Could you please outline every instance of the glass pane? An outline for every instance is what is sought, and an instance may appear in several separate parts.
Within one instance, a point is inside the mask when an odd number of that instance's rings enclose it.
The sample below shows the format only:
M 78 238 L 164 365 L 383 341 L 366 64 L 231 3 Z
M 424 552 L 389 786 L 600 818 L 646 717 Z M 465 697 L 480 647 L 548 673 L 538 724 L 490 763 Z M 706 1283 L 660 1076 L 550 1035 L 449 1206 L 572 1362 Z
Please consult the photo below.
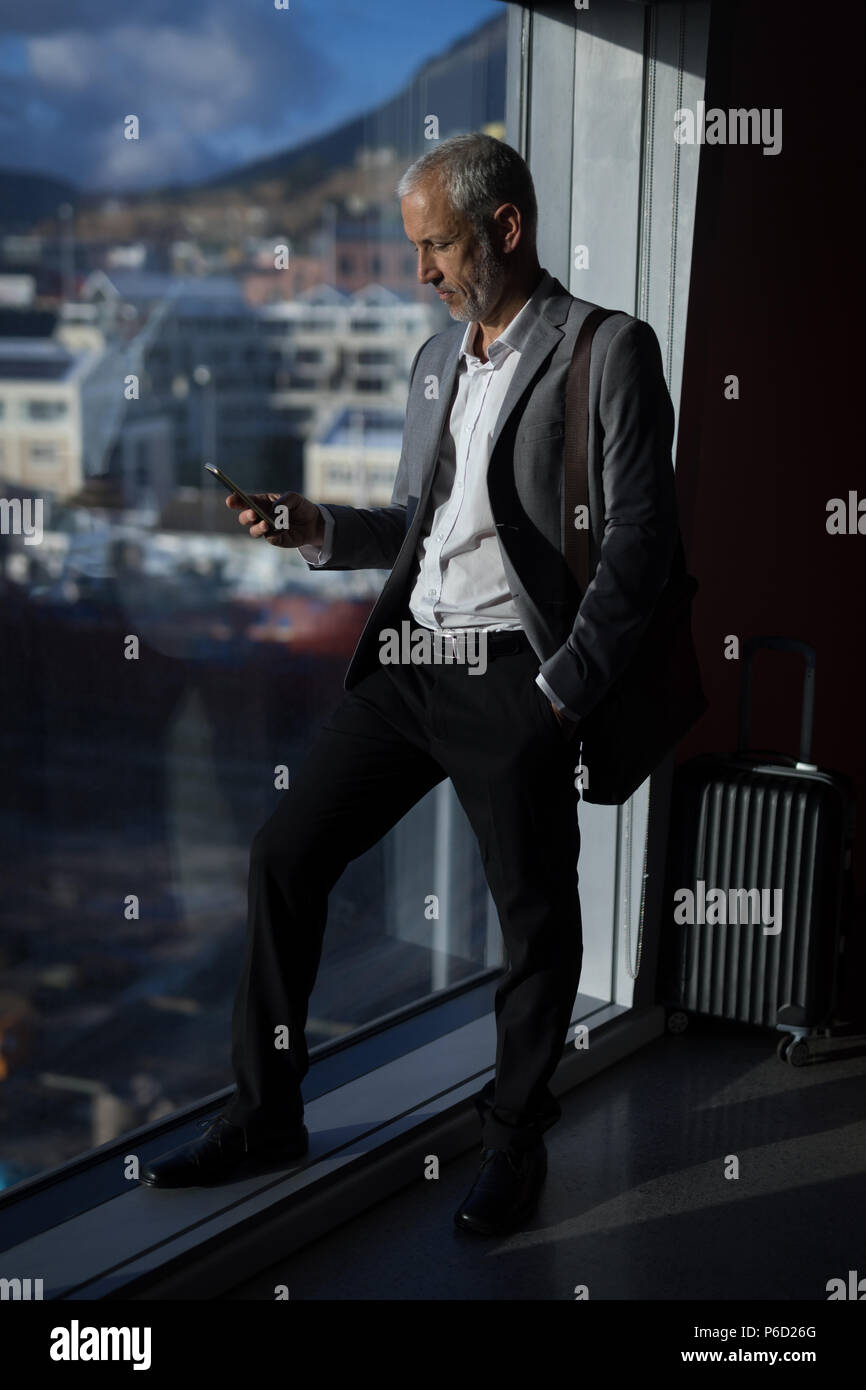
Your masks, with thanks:
M 244 945 L 249 842 L 280 798 L 275 769 L 299 767 L 317 726 L 343 697 L 343 674 L 385 572 L 311 572 L 298 554 L 250 540 L 202 464 L 215 463 L 247 490 L 285 492 L 365 506 L 388 504 L 398 461 L 409 368 L 418 345 L 452 320 L 429 286 L 419 286 L 394 187 L 403 170 L 425 149 L 430 114 L 439 117 L 439 138 L 479 128 L 504 138 L 506 10 L 497 0 L 443 0 L 434 13 L 390 0 L 358 7 L 322 0 L 314 8 L 229 6 L 218 0 L 185 10 L 146 0 L 133 13 L 97 5 L 81 16 L 34 0 L 1 40 L 3 168 L 0 178 L 0 536 L 2 755 L 0 961 L 0 1188 L 17 1182 L 231 1084 L 229 1021 Z M 500 963 L 478 849 L 448 784 L 435 788 L 385 840 L 351 865 L 335 888 L 307 1035 L 312 1047 Z M 419 907 L 432 884 L 449 895 L 448 923 L 427 921 Z

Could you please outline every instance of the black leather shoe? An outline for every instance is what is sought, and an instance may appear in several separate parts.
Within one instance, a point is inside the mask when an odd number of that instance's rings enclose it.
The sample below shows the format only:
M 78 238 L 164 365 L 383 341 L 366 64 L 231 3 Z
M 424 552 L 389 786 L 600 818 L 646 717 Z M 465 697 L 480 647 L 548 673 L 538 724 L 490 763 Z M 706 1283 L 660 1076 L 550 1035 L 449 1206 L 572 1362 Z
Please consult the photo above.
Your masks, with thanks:
M 219 1182 L 243 1169 L 250 1169 L 261 1163 L 277 1162 L 300 1157 L 307 1153 L 309 1144 L 308 1131 L 303 1125 L 283 1142 L 270 1141 L 253 1144 L 242 1127 L 232 1123 L 221 1115 L 213 1120 L 199 1120 L 199 1127 L 206 1127 L 204 1135 L 153 1159 L 142 1169 L 140 1183 L 149 1187 L 171 1188 L 206 1185 Z
M 543 1140 L 522 1155 L 509 1150 L 483 1149 L 480 1169 L 470 1193 L 455 1215 L 457 1228 L 483 1235 L 501 1235 L 515 1230 L 534 1211 L 547 1171 L 547 1153 Z

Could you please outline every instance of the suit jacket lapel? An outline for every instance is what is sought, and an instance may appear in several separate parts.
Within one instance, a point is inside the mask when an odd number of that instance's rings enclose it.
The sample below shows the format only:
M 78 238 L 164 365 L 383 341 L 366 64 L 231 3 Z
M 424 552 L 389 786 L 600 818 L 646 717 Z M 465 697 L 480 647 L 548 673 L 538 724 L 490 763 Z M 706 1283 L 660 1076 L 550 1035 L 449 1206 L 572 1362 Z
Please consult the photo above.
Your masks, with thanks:
M 422 467 L 422 480 L 419 498 L 407 534 L 418 530 L 425 512 L 439 457 L 442 434 L 449 420 L 458 370 L 460 344 L 462 340 L 462 333 L 455 336 L 455 343 L 448 355 L 440 375 L 438 399 L 428 402 L 427 428 Z
M 540 367 L 562 338 L 563 330 L 551 323 L 543 314 L 534 323 L 507 391 L 490 442 L 491 463 L 501 434 L 513 409 Z

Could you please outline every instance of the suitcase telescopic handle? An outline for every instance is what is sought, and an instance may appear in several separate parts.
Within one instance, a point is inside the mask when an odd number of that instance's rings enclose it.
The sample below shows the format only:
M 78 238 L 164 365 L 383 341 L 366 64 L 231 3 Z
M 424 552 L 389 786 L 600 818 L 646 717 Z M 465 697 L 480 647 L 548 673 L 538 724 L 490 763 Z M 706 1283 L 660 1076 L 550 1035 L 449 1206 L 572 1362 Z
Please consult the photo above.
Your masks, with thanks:
M 747 751 L 750 738 L 752 695 L 752 665 L 754 653 L 759 649 L 766 648 L 797 652 L 804 658 L 805 666 L 800 737 L 799 763 L 805 767 L 812 767 L 810 760 L 812 741 L 814 710 L 816 654 L 814 648 L 799 639 L 773 636 L 756 636 L 746 639 L 744 645 L 739 710 L 738 753 Z

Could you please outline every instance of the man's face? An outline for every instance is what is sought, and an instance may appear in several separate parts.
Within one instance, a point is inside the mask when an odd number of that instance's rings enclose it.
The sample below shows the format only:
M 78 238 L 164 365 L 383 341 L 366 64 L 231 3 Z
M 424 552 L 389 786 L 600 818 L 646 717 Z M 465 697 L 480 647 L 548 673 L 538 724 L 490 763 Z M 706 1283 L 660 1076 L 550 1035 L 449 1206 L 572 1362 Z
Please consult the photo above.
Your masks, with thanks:
M 430 178 L 419 183 L 415 190 L 401 199 L 401 209 L 405 232 L 418 252 L 418 277 L 421 283 L 434 285 L 455 320 L 486 322 L 506 289 L 508 262 L 488 239 L 479 239 L 468 220 L 454 210 L 438 179 Z

